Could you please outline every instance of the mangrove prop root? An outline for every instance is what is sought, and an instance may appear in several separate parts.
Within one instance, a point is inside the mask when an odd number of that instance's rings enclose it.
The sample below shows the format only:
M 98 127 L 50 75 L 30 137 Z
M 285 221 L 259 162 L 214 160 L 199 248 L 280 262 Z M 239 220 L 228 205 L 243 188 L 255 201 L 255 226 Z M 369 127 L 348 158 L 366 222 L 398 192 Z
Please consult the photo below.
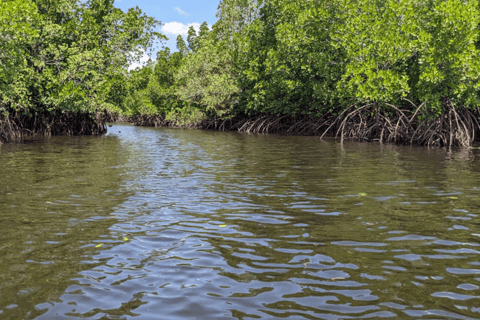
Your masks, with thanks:
M 20 140 L 22 136 L 22 129 L 16 125 L 16 123 L 9 118 L 5 117 L 0 117 L 0 144 Z
M 99 112 L 95 113 L 65 112 L 22 113 L 11 111 L 8 116 L 0 115 L 0 143 L 14 142 L 22 140 L 26 136 L 37 134 L 50 136 L 55 135 L 96 135 L 106 133 L 105 119 L 105 115 Z
M 470 147 L 480 127 L 477 118 L 480 114 L 480 108 L 473 110 L 462 107 L 455 107 L 447 103 L 444 106 L 443 113 L 438 117 L 430 120 L 423 102 L 418 107 L 409 101 L 412 105 L 411 110 L 403 110 L 389 103 L 381 107 L 373 103 L 362 105 L 355 104 L 344 110 L 339 114 L 327 114 L 321 117 L 305 116 L 296 117 L 288 116 L 261 114 L 253 116 L 237 116 L 226 119 L 216 118 L 208 119 L 201 122 L 185 126 L 181 126 L 174 122 L 165 120 L 164 116 L 143 116 L 133 117 L 129 119 L 135 125 L 143 126 L 192 128 L 209 129 L 225 131 L 235 131 L 256 134 L 275 134 L 320 136 L 320 140 L 325 136 L 332 136 L 341 140 L 350 139 L 369 141 L 378 141 L 382 143 L 394 143 L 431 146 L 453 146 Z
M 327 129 L 325 133 L 334 126 L 336 130 L 335 137 L 340 137 L 342 141 L 346 139 L 355 139 L 408 144 L 415 144 L 429 146 L 445 146 L 450 147 L 455 146 L 470 147 L 474 141 L 476 132 L 480 127 L 476 117 L 472 110 L 462 107 L 455 107 L 451 105 L 445 105 L 443 113 L 435 119 L 428 121 L 428 116 L 421 113 L 422 104 L 410 114 L 392 105 L 388 105 L 390 109 L 387 117 L 385 110 L 381 110 L 375 105 L 366 105 L 362 107 L 357 107 L 347 113 L 345 112 L 338 116 Z M 424 120 L 420 120 L 420 114 Z
M 122 122 L 131 122 L 134 126 L 157 127 L 185 128 L 192 129 L 204 128 L 206 123 L 199 122 L 197 123 L 192 123 L 183 125 L 178 122 L 173 120 L 166 120 L 164 115 L 139 115 L 138 116 L 134 116 L 122 119 Z

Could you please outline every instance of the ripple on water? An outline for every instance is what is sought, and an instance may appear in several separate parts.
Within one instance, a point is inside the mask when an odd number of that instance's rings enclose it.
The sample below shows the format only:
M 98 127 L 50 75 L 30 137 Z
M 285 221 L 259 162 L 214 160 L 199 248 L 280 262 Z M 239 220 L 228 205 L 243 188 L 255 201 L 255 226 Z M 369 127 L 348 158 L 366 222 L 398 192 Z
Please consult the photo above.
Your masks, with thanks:
M 446 268 L 447 272 L 457 275 L 467 275 L 476 274 L 480 274 L 480 269 L 476 269 L 458 268 Z
M 115 126 L 105 138 L 88 140 L 75 146 L 52 142 L 43 145 L 56 152 L 29 151 L 37 154 L 23 173 L 17 164 L 30 161 L 25 154 L 21 157 L 15 152 L 0 155 L 0 219 L 5 225 L 0 251 L 1 293 L 7 292 L 0 304 L 0 313 L 8 319 L 102 318 L 177 319 L 406 319 L 411 318 L 470 319 L 479 318 L 480 310 L 475 304 L 480 283 L 478 264 L 478 220 L 476 198 L 480 196 L 478 164 L 475 159 L 465 162 L 464 154 L 449 152 L 373 144 L 319 142 L 316 138 L 242 135 L 234 133 L 156 129 Z

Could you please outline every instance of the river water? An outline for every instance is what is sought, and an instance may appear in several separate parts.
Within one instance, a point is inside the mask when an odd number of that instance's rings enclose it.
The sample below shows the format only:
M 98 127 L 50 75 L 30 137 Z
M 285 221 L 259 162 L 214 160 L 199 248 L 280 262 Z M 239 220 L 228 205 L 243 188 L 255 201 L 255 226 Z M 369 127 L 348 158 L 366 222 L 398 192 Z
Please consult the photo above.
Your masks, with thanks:
M 115 124 L 104 137 L 56 137 L 0 146 L 0 319 L 368 319 L 480 319 L 480 151 L 454 151 L 364 143 L 321 141 L 314 137 L 264 136 L 206 131 L 142 128 Z

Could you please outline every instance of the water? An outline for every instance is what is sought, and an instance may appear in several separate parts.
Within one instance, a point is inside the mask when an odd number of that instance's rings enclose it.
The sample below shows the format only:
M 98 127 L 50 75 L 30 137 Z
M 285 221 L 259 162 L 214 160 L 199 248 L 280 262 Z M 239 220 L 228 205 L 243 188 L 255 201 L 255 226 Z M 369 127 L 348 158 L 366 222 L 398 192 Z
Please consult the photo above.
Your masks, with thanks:
M 204 131 L 140 128 L 115 124 L 105 137 L 52 138 L 0 147 L 0 319 L 372 319 L 480 319 L 479 289 L 480 285 L 480 164 L 478 151 L 453 151 L 362 143 L 321 142 L 315 137 L 262 136 Z

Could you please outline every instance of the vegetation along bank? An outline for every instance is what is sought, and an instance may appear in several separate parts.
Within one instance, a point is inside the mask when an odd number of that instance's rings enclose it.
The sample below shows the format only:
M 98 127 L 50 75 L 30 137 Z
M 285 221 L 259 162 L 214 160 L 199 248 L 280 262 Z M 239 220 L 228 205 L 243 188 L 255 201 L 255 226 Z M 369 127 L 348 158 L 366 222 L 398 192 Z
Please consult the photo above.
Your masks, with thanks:
M 480 71 L 479 38 L 480 8 L 477 0 L 342 0 L 320 1 L 261 0 L 220 0 L 217 21 L 211 28 L 204 23 L 197 32 L 191 27 L 186 41 L 179 35 L 175 53 L 167 47 L 158 52 L 156 60 L 128 73 L 126 67 L 165 35 L 153 31 L 161 24 L 143 13 L 137 8 L 126 13 L 113 7 L 113 0 L 94 0 L 78 2 L 74 0 L 9 0 L 0 4 L 0 68 L 4 68 L 0 76 L 0 141 L 9 141 L 28 131 L 50 134 L 93 134 L 103 132 L 105 120 L 113 114 L 128 119 L 137 125 L 195 127 L 263 133 L 334 135 L 340 137 L 410 144 L 470 147 L 479 131 L 479 83 Z

